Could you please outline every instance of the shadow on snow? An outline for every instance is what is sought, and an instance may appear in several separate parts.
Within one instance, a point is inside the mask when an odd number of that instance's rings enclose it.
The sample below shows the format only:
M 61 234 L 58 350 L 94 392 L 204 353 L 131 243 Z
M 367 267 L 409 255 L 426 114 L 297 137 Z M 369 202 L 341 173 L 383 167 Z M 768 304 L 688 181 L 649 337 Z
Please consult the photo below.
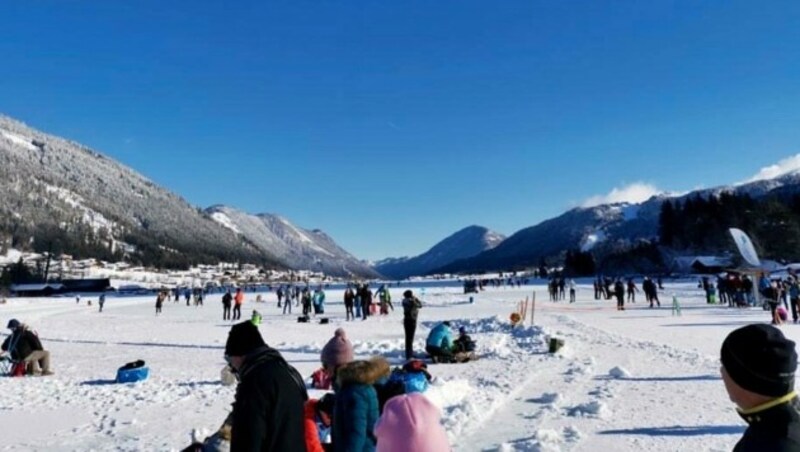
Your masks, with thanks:
M 743 434 L 745 426 L 722 425 L 724 426 L 680 426 L 658 427 L 648 427 L 627 429 L 609 430 L 597 432 L 602 435 L 632 435 L 655 436 L 674 436 L 678 437 L 685 436 L 726 435 Z

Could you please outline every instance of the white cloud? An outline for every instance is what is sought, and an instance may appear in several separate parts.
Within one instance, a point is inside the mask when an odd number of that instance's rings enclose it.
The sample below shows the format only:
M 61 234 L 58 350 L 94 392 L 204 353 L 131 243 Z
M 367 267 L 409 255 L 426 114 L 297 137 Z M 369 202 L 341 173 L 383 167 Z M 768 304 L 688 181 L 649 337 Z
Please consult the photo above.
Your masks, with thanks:
M 620 203 L 624 202 L 633 203 L 640 203 L 645 201 L 653 196 L 662 193 L 659 189 L 653 185 L 642 182 L 637 182 L 621 187 L 617 187 L 611 190 L 608 194 L 592 196 L 584 201 L 580 206 L 585 208 L 592 207 L 603 204 Z
M 796 154 L 796 155 L 786 158 L 773 165 L 761 168 L 757 174 L 742 183 L 746 183 L 775 178 L 784 174 L 799 170 L 800 170 L 800 154 Z

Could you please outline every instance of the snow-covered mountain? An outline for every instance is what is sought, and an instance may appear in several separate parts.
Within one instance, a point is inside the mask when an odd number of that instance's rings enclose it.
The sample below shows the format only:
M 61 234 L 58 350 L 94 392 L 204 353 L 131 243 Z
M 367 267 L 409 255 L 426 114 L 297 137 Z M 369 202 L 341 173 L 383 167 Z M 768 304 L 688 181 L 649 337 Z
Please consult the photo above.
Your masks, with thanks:
M 271 254 L 234 235 L 181 197 L 157 185 L 135 171 L 83 145 L 41 132 L 11 118 L 0 115 L 0 253 L 5 248 L 44 250 L 73 254 L 77 256 L 132 260 L 155 266 L 183 266 L 190 263 L 248 262 L 278 266 Z
M 272 254 L 283 264 L 292 269 L 320 271 L 330 275 L 338 276 L 379 277 L 378 272 L 359 260 L 337 245 L 333 239 L 318 229 L 306 230 L 294 225 L 284 217 L 272 214 L 249 214 L 231 207 L 216 205 L 207 209 L 206 213 L 218 223 L 228 229 L 235 235 L 244 239 L 255 246 Z
M 630 244 L 642 239 L 649 240 L 657 237 L 661 204 L 668 199 L 684 201 L 688 197 L 700 196 L 704 197 L 717 196 L 725 192 L 750 195 L 755 198 L 771 195 L 791 195 L 800 192 L 800 171 L 794 171 L 774 178 L 736 185 L 715 187 L 677 195 L 659 195 L 639 204 L 626 203 L 608 204 L 587 208 L 580 207 L 572 209 L 559 216 L 521 230 L 513 234 L 496 247 L 481 253 L 471 258 L 465 259 L 437 268 L 434 272 L 473 272 L 538 266 L 542 258 L 553 258 L 570 249 L 579 249 L 586 251 L 598 248 L 609 248 L 617 244 Z
M 375 269 L 382 274 L 394 278 L 401 279 L 417 275 L 423 275 L 435 269 L 446 265 L 458 260 L 468 258 L 495 247 L 505 239 L 503 235 L 480 226 L 470 226 L 457 232 L 443 240 L 421 255 L 414 257 L 392 258 L 381 260 L 375 264 Z

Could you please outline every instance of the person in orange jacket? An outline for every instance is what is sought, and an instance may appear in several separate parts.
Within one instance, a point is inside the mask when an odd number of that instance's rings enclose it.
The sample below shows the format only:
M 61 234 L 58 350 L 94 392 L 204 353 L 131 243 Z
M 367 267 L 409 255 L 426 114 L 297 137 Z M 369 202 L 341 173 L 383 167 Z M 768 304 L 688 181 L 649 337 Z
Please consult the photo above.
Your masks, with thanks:
M 235 306 L 233 312 L 233 321 L 237 320 L 241 318 L 241 307 L 244 301 L 244 294 L 241 288 L 237 288 L 236 293 L 234 297 Z
M 329 436 L 332 422 L 332 416 L 335 397 L 333 393 L 329 393 L 324 395 L 321 399 L 310 399 L 305 404 L 304 431 L 307 452 L 324 452 L 327 450 L 332 450 L 332 445 L 327 441 Z

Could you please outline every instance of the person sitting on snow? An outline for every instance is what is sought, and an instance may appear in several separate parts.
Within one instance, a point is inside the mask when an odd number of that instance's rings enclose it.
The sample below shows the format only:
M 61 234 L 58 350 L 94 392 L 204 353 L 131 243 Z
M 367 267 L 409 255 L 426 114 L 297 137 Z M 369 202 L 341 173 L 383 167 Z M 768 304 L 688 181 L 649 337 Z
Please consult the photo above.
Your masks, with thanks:
M 454 345 L 453 349 L 455 353 L 462 352 L 474 352 L 476 346 L 475 342 L 466 332 L 466 328 L 462 326 L 459 329 L 459 337 L 454 341 Z
M 787 339 L 779 329 L 765 324 L 753 324 L 735 330 L 727 336 L 721 347 L 722 379 L 731 401 L 737 405 L 738 414 L 749 424 L 742 437 L 733 449 L 737 452 L 786 451 L 800 451 L 800 400 L 794 388 L 797 359 L 794 342 Z
M 426 350 L 433 362 L 439 362 L 448 363 L 453 361 L 453 346 L 452 333 L 450 327 L 451 325 L 449 321 L 445 321 L 433 328 L 429 334 L 426 343 Z
M 23 324 L 16 319 L 11 319 L 6 327 L 12 331 L 11 335 L 6 338 L 1 347 L 3 354 L 8 353 L 12 360 L 26 362 L 26 367 L 30 366 L 32 375 L 52 375 L 49 365 L 50 357 L 50 352 L 44 349 L 38 337 L 27 325 Z

